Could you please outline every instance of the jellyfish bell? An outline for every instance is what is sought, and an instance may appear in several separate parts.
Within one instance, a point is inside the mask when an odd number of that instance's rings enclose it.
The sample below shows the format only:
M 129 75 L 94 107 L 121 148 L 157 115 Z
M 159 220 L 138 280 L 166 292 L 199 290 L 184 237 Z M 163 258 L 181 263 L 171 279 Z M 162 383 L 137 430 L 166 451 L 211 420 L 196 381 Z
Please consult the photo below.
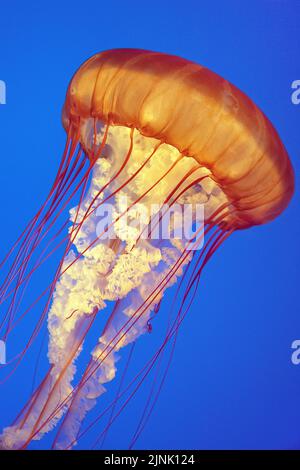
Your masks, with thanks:
M 87 61 L 74 76 L 69 87 L 63 113 L 63 121 L 67 130 L 71 122 L 76 127 L 90 118 L 114 125 L 137 129 L 142 135 L 160 140 L 178 149 L 181 154 L 195 159 L 201 166 L 210 170 L 212 179 L 220 186 L 234 206 L 231 224 L 235 229 L 263 223 L 273 219 L 287 206 L 293 191 L 293 171 L 286 151 L 278 135 L 270 122 L 248 97 L 234 86 L 208 69 L 178 57 L 140 50 L 121 49 L 104 52 L 96 55 Z M 82 142 L 87 142 L 90 126 L 82 125 Z
M 24 448 L 58 425 L 53 447 L 60 449 L 72 448 L 87 431 L 81 428 L 86 415 L 95 405 L 98 397 L 104 393 L 106 384 L 116 377 L 118 352 L 152 329 L 152 320 L 167 288 L 175 284 L 185 289 L 176 298 L 177 314 L 157 352 L 133 382 L 133 389 L 153 367 L 168 342 L 176 333 L 193 300 L 203 267 L 228 236 L 235 231 L 268 222 L 278 216 L 288 204 L 293 192 L 294 182 L 293 171 L 286 150 L 271 123 L 249 98 L 227 81 L 205 68 L 181 58 L 165 54 L 133 49 L 118 49 L 96 54 L 81 66 L 72 79 L 67 92 L 62 118 L 67 134 L 67 143 L 57 177 L 47 200 L 28 226 L 4 261 L 4 266 L 17 251 L 1 289 L 2 302 L 9 302 L 3 322 L 6 338 L 32 308 L 22 312 L 22 300 L 34 273 L 49 255 L 46 246 L 32 266 L 32 258 L 55 225 L 57 218 L 76 194 L 80 197 L 77 205 L 70 210 L 69 234 L 64 241 L 64 253 L 48 290 L 43 312 L 20 356 L 24 356 L 39 332 L 46 316 L 49 334 L 48 355 L 50 369 L 12 425 L 4 428 L 1 437 L 2 447 L 14 449 Z M 173 234 L 185 222 L 164 208 L 200 204 L 204 207 L 204 220 L 195 237 L 158 237 L 156 227 L 162 220 Z M 106 314 L 108 301 L 116 302 L 88 363 L 79 380 L 75 381 L 76 361 L 97 315 Z M 110 222 L 104 227 L 99 219 L 108 204 L 112 209 Z M 132 441 L 137 439 L 145 424 L 144 414 Z M 190 222 L 197 222 L 197 210 L 190 211 Z M 105 434 L 120 411 L 112 417 L 101 435 Z M 109 408 L 113 410 L 122 395 L 118 395 Z M 57 240 L 55 234 L 49 241 L 50 247 Z M 135 221 L 142 217 L 143 228 Z

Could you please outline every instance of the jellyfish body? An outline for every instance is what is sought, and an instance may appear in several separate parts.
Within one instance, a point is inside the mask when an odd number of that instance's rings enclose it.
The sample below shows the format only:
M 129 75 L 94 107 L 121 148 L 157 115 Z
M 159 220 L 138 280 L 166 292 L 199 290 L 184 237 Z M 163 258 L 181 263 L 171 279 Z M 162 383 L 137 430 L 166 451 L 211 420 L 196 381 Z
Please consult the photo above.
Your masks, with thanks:
M 65 241 L 64 254 L 49 289 L 46 305 L 28 343 L 21 354 L 22 358 L 36 336 L 46 316 L 49 334 L 48 354 L 50 369 L 12 425 L 3 430 L 1 441 L 3 447 L 14 449 L 24 448 L 60 423 L 53 447 L 60 449 L 72 448 L 81 437 L 83 419 L 116 374 L 119 351 L 149 331 L 149 323 L 166 290 L 189 272 L 184 293 L 177 301 L 179 314 L 175 323 L 168 329 L 159 354 L 167 342 L 176 332 L 190 305 L 189 293 L 197 287 L 203 267 L 224 240 L 235 230 L 267 222 L 280 214 L 288 204 L 293 192 L 293 171 L 286 151 L 271 123 L 245 95 L 219 76 L 198 65 L 177 57 L 140 50 L 122 49 L 97 54 L 80 67 L 70 83 L 63 112 L 63 123 L 68 135 L 66 148 L 56 181 L 45 204 L 45 215 L 41 209 L 18 241 L 19 249 L 2 287 L 4 301 L 12 297 L 4 323 L 7 336 L 27 312 L 18 314 L 22 298 L 32 275 L 44 260 L 45 251 L 30 268 L 31 256 L 54 223 L 57 211 L 62 211 L 73 195 L 79 193 L 79 202 L 70 212 L 69 234 Z M 107 302 L 116 302 L 80 379 L 75 384 L 76 361 L 84 345 L 84 340 L 97 315 L 105 314 Z M 187 205 L 191 208 L 189 215 L 190 232 L 181 231 L 185 221 L 171 208 L 182 209 Z M 204 206 L 204 221 L 192 236 L 191 226 L 199 221 L 196 205 Z M 101 216 L 108 205 L 112 208 L 108 221 L 104 224 Z M 167 236 L 157 230 L 162 221 Z

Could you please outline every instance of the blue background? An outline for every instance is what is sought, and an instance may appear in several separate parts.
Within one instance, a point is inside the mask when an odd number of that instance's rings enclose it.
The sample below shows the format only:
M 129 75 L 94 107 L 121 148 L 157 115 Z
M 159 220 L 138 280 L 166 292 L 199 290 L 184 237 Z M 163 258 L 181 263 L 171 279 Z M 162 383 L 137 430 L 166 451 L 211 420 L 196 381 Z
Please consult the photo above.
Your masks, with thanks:
M 300 338 L 299 298 L 299 246 L 300 232 L 298 178 L 299 173 L 300 107 L 291 103 L 291 82 L 300 78 L 300 4 L 299 0 L 201 1 L 88 1 L 16 2 L 0 2 L 0 79 L 7 83 L 7 104 L 0 107 L 1 168 L 0 177 L 1 223 L 1 252 L 5 252 L 45 197 L 58 167 L 65 139 L 60 120 L 60 113 L 69 79 L 82 62 L 98 51 L 116 47 L 136 47 L 176 54 L 205 65 L 234 83 L 251 97 L 265 112 L 278 130 L 290 154 L 296 172 L 296 193 L 289 207 L 281 217 L 270 224 L 234 234 L 207 267 L 195 302 L 181 329 L 172 368 L 150 421 L 135 448 L 199 448 L 203 449 L 300 448 L 300 410 L 299 401 L 300 367 L 291 363 L 291 342 Z M 11 381 L 1 389 L 0 428 L 8 424 L 16 414 L 29 392 L 28 356 L 23 367 Z M 124 418 L 113 429 L 106 441 L 106 447 L 119 448 L 128 446 L 127 428 L 137 421 L 143 401 L 137 398 Z M 148 348 L 149 338 L 140 340 L 139 349 Z M 47 444 L 47 439 L 32 446 L 43 449 Z M 88 352 L 97 336 L 97 331 L 86 347 Z M 166 308 L 163 304 L 160 315 L 164 315 Z M 96 431 L 92 431 L 91 440 L 97 436 Z

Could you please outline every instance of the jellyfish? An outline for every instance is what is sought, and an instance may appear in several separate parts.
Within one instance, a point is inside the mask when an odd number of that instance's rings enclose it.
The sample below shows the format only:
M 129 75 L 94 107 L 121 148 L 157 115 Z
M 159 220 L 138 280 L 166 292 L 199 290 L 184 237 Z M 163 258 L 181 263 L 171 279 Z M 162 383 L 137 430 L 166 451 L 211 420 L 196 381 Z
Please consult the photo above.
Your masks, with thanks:
M 85 62 L 70 80 L 61 120 L 68 136 L 56 178 L 47 198 L 0 264 L 5 273 L 1 288 L 2 319 L 0 336 L 4 342 L 29 319 L 33 325 L 29 335 L 9 366 L 8 380 L 31 351 L 46 324 L 49 369 L 13 422 L 2 430 L 0 441 L 4 449 L 23 449 L 55 429 L 53 449 L 72 449 L 87 431 L 84 427 L 85 419 L 115 378 L 123 350 L 133 347 L 140 338 L 151 331 L 166 291 L 172 286 L 174 298 L 171 307 L 175 313 L 156 352 L 128 385 L 130 394 L 116 413 L 116 406 L 124 391 L 122 387 L 105 412 L 111 413 L 103 436 L 164 352 L 166 346 L 176 335 L 196 295 L 203 269 L 211 257 L 233 232 L 271 221 L 286 208 L 293 194 L 294 182 L 293 170 L 286 150 L 271 122 L 246 95 L 227 81 L 206 68 L 182 58 L 166 54 L 135 49 L 117 49 L 98 53 Z M 34 278 L 57 251 L 61 254 L 47 287 L 27 305 L 26 300 Z M 106 320 L 84 369 L 78 377 L 76 366 L 87 336 L 100 315 Z M 133 440 L 134 444 L 144 426 L 148 411 L 143 416 Z M 101 413 L 91 425 L 99 425 Z

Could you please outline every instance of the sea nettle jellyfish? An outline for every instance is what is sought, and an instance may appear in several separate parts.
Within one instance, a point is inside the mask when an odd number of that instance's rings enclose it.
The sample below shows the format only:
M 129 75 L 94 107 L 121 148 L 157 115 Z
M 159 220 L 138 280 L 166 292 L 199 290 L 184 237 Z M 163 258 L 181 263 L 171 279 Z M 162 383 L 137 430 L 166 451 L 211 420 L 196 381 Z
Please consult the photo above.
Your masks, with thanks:
M 49 369 L 13 423 L 2 431 L 1 446 L 7 449 L 24 449 L 57 426 L 52 448 L 71 449 L 92 426 L 99 426 L 105 413 L 108 418 L 98 438 L 99 442 L 161 358 L 168 343 L 174 339 L 195 295 L 203 267 L 228 236 L 235 231 L 268 222 L 278 216 L 286 207 L 293 193 L 294 182 L 292 168 L 286 151 L 274 127 L 250 99 L 230 83 L 204 67 L 175 56 L 141 50 L 119 49 L 96 54 L 82 65 L 71 80 L 63 110 L 63 124 L 68 136 L 58 174 L 47 199 L 16 242 L 2 263 L 2 269 L 7 269 L 1 289 L 2 302 L 6 307 L 1 325 L 2 339 L 7 341 L 12 332 L 30 318 L 39 301 L 44 303 L 27 339 L 11 362 L 6 381 L 29 352 L 47 321 Z M 88 427 L 83 428 L 83 421 L 109 383 L 115 378 L 120 351 L 151 330 L 166 290 L 176 283 L 171 310 L 176 312 L 170 316 L 162 342 L 140 371 L 128 381 L 122 379 L 116 396 Z M 34 276 L 59 248 L 64 252 L 51 281 L 29 305 L 24 306 Z M 99 316 L 107 316 L 105 326 L 82 373 L 76 375 L 76 367 L 86 336 Z M 154 404 L 150 386 L 150 395 L 130 445 L 134 445 L 145 425 Z M 178 208 L 190 208 L 189 217 L 183 217 Z M 75 199 L 69 217 L 63 218 L 65 210 Z M 179 230 L 187 221 L 190 228 L 179 236 Z M 165 377 L 166 370 L 154 394 L 156 399 Z M 195 208 L 200 205 L 204 208 L 204 221 L 200 214 Z M 111 216 L 103 217 L 103 207 Z

